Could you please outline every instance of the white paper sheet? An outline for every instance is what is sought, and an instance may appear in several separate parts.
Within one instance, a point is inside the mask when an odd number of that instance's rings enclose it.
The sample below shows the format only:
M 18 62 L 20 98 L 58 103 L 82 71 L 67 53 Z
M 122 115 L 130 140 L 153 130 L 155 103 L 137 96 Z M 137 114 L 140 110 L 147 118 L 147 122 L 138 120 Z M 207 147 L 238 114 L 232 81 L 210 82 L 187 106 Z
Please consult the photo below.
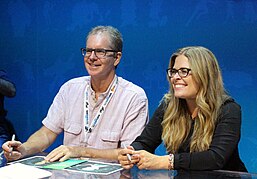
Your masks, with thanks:
M 38 179 L 50 177 L 52 174 L 52 173 L 46 170 L 41 169 L 31 166 L 25 165 L 20 163 L 16 163 L 14 164 L 13 164 L 0 168 L 0 178 L 3 179 L 15 179 L 19 178 L 20 179 Z

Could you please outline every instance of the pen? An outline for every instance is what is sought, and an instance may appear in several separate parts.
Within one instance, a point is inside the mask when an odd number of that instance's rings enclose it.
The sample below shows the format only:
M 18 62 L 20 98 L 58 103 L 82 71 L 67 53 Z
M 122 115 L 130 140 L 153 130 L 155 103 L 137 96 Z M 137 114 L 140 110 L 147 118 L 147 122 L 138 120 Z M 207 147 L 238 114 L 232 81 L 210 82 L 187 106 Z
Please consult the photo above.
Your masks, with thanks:
M 11 141 L 14 141 L 15 139 L 15 134 L 13 134 L 12 137 Z M 13 147 L 10 147 L 12 153 L 13 150 Z M 9 156 L 11 156 L 11 153 L 9 153 Z
M 131 162 L 131 158 L 130 154 L 126 154 L 129 161 Z M 126 150 L 127 148 L 125 144 L 124 143 L 123 146 Z
M 12 137 L 11 141 L 14 141 L 15 139 L 15 134 L 13 134 Z M 13 150 L 13 147 L 11 147 L 11 150 Z

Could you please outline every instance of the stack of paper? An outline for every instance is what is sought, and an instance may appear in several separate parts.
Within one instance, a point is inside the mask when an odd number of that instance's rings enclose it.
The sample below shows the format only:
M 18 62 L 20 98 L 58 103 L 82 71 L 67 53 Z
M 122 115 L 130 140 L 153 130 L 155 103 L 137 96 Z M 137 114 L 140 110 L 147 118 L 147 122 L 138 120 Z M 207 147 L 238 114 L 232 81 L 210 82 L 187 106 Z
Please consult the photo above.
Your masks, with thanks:
M 50 177 L 52 174 L 51 172 L 41 169 L 31 166 L 25 165 L 20 163 L 17 163 L 13 164 L 0 168 L 0 178 L 3 179 L 18 179 L 16 178 L 23 179 L 38 179 Z

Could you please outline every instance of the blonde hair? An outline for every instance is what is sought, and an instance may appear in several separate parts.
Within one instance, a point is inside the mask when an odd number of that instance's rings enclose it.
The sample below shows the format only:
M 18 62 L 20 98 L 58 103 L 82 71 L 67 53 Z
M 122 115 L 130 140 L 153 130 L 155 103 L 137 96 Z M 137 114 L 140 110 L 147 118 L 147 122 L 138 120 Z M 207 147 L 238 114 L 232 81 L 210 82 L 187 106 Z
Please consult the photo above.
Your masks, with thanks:
M 170 59 L 169 68 L 173 67 L 177 56 L 182 55 L 187 57 L 190 65 L 192 78 L 198 84 L 199 88 L 196 97 L 196 102 L 198 109 L 198 113 L 195 119 L 194 128 L 190 144 L 190 152 L 200 151 L 204 151 L 208 149 L 212 139 L 213 134 L 218 118 L 220 108 L 224 101 L 229 98 L 224 88 L 221 72 L 216 58 L 211 51 L 203 47 L 187 47 L 180 49 L 172 55 Z M 175 98 L 170 78 L 167 76 L 170 86 L 169 92 L 165 94 L 163 98 L 167 105 L 162 124 L 163 129 L 162 138 L 168 151 L 173 153 L 177 152 L 180 146 L 186 139 L 190 132 L 192 119 L 189 113 L 185 99 Z

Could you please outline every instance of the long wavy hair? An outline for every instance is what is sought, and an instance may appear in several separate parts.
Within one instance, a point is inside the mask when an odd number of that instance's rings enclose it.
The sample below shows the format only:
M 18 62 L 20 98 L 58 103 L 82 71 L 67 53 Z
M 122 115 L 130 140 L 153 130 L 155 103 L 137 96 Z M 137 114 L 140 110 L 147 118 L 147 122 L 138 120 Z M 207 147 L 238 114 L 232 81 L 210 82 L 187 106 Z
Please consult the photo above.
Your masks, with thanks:
M 191 70 L 192 79 L 198 84 L 199 88 L 195 99 L 198 110 L 197 116 L 192 120 L 195 120 L 194 129 L 191 139 L 190 146 L 190 152 L 200 151 L 204 151 L 209 148 L 218 118 L 220 108 L 224 101 L 229 98 L 223 85 L 223 81 L 220 69 L 216 58 L 212 52 L 204 47 L 196 46 L 181 48 L 170 57 L 169 68 L 173 67 L 177 56 L 182 55 L 188 58 L 189 63 Z M 163 99 L 167 106 L 162 124 L 163 130 L 162 137 L 168 152 L 176 153 L 181 145 L 185 141 L 189 134 L 191 127 L 192 119 L 187 106 L 185 99 L 178 98 L 174 96 L 174 91 L 169 77 L 167 76 L 170 86 L 169 92 L 164 95 Z

